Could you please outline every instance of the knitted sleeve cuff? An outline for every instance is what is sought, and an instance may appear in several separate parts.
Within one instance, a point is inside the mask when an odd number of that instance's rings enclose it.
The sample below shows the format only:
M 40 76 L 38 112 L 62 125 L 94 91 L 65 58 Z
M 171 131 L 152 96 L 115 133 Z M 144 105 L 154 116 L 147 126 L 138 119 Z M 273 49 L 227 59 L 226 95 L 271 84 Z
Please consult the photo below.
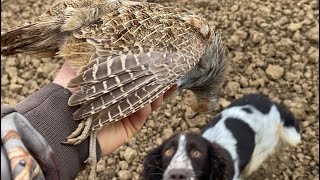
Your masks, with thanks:
M 89 152 L 89 141 L 88 139 L 76 146 L 70 145 L 63 145 L 61 142 L 65 141 L 67 136 L 71 134 L 78 126 L 78 122 L 73 120 L 72 113 L 79 107 L 68 107 L 68 100 L 71 95 L 70 91 L 57 84 L 52 83 L 47 85 L 38 91 L 34 93 L 18 104 L 14 109 L 25 117 L 30 123 L 48 142 L 53 150 L 58 163 L 58 166 L 61 174 L 61 179 L 74 179 L 77 175 L 84 167 L 84 161 L 88 158 Z M 101 155 L 99 143 L 97 141 L 97 154 L 99 159 Z M 1 111 L 1 115 L 10 111 L 10 109 L 1 109 L 5 112 Z

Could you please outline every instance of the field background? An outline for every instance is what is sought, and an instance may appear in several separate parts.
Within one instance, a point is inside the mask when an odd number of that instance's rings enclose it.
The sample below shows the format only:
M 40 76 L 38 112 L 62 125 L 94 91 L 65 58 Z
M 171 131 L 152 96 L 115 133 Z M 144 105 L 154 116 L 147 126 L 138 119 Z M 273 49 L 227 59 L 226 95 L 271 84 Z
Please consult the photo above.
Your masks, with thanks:
M 156 145 L 161 143 L 175 132 L 186 131 L 197 131 L 217 113 L 235 99 L 249 93 L 261 92 L 270 96 L 274 100 L 287 106 L 302 123 L 303 142 L 296 148 L 283 147 L 278 154 L 268 159 L 249 179 L 319 179 L 319 88 L 319 6 L 317 0 L 240 0 L 236 1 L 230 0 L 153 0 L 166 5 L 177 5 L 192 10 L 208 19 L 212 28 L 222 34 L 223 39 L 229 50 L 230 67 L 228 75 L 221 94 L 219 105 L 212 114 L 200 117 L 194 120 L 186 120 L 191 111 L 185 104 L 190 98 L 189 93 L 184 93 L 165 104 L 150 116 L 145 126 L 131 141 L 109 156 L 101 160 L 98 168 L 99 172 L 98 176 L 102 179 L 139 179 L 139 174 L 142 169 L 142 162 L 148 151 Z M 52 81 L 55 74 L 61 65 L 62 60 L 52 59 L 38 59 L 27 56 L 20 55 L 7 58 L 1 57 L 1 99 L 2 103 L 13 105 Z M 25 23 L 38 16 L 53 3 L 53 0 L 1 0 L 1 19 L 2 31 Z M 86 179 L 86 171 L 79 174 L 78 179 Z

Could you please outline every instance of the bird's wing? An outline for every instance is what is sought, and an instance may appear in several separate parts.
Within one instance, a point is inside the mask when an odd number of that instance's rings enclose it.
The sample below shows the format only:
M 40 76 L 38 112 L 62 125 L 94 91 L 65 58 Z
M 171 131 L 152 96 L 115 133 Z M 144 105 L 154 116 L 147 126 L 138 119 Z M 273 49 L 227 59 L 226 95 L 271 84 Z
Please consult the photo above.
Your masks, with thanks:
M 182 53 L 176 52 L 172 53 L 156 51 L 152 51 L 152 48 L 143 47 L 145 48 L 127 47 L 130 49 L 141 49 L 133 53 L 109 56 L 98 56 L 93 61 L 83 68 L 77 76 L 70 81 L 69 85 L 73 87 L 80 86 L 81 90 L 72 95 L 69 101 L 69 105 L 82 105 L 74 114 L 74 119 L 81 119 L 94 114 L 98 117 L 93 122 L 102 123 L 115 121 L 135 112 L 149 103 L 151 99 L 154 100 L 175 83 L 177 79 L 181 77 L 187 67 L 181 65 L 179 70 L 176 66 L 176 61 L 180 61 L 184 57 Z M 105 114 L 109 114 L 107 119 Z M 95 51 L 99 51 L 98 47 Z

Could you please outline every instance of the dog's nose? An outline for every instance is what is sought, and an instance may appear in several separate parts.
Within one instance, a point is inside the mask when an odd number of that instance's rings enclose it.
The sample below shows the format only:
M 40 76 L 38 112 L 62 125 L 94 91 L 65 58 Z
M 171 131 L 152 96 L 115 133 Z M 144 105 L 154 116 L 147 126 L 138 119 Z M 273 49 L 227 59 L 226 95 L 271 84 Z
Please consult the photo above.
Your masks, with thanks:
M 180 168 L 178 169 L 171 169 L 169 173 L 168 174 L 168 180 L 186 180 L 191 178 L 194 177 L 194 174 L 192 170 L 190 169 Z

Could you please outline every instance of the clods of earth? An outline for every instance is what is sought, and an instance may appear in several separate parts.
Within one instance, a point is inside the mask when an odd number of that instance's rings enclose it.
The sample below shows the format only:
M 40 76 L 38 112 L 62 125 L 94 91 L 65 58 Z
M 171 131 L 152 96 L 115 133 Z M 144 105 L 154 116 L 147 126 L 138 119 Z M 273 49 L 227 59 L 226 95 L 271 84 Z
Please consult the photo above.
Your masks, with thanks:
M 192 112 L 186 104 L 191 98 L 187 91 L 169 100 L 150 116 L 145 125 L 138 134 L 133 137 L 130 142 L 120 148 L 111 155 L 102 159 L 98 166 L 98 178 L 103 179 L 121 180 L 130 179 L 139 179 L 139 174 L 143 168 L 142 163 L 148 151 L 165 140 L 176 132 L 187 131 L 197 132 L 215 115 L 237 98 L 249 93 L 260 92 L 268 95 L 274 100 L 287 106 L 301 122 L 303 138 L 301 144 L 295 148 L 284 147 L 279 149 L 279 153 L 269 158 L 249 179 L 319 179 L 319 70 L 319 5 L 317 0 L 268 0 L 264 1 L 256 0 L 241 0 L 237 1 L 229 0 L 152 0 L 167 5 L 177 5 L 188 9 L 206 18 L 213 29 L 220 33 L 229 51 L 230 67 L 217 107 L 211 114 L 201 116 L 194 120 L 187 119 Z M 13 105 L 52 81 L 63 60 L 59 59 L 39 59 L 22 55 L 10 57 L 1 57 L 1 102 L 6 104 Z M 53 3 L 53 0 L 1 0 L 2 7 L 1 20 L 2 31 L 6 29 L 24 24 L 38 16 Z M 81 180 L 87 178 L 87 170 L 80 173 L 77 179 Z

